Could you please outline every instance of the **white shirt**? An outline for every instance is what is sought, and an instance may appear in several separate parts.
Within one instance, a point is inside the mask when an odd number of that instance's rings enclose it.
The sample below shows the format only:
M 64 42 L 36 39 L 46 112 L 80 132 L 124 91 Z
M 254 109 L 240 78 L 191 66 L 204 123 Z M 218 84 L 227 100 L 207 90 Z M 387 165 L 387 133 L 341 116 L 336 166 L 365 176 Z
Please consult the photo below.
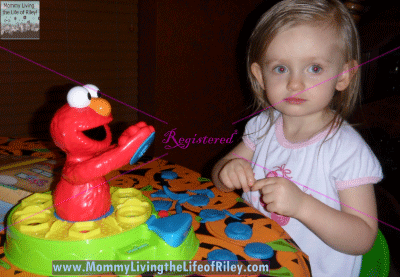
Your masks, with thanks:
M 253 118 L 247 123 L 243 140 L 246 146 L 254 151 L 252 165 L 256 180 L 271 176 L 286 177 L 296 184 L 301 190 L 333 208 L 339 210 L 341 209 L 337 190 L 341 190 L 366 184 L 377 183 L 383 178 L 381 165 L 369 147 L 359 134 L 345 121 L 340 129 L 333 130 L 325 142 L 321 145 L 328 132 L 329 128 L 302 143 L 292 143 L 285 138 L 283 131 L 283 120 L 281 114 L 275 110 L 274 115 L 275 120 L 270 128 L 270 121 L 266 124 L 269 115 L 264 112 Z M 267 216 L 277 221 L 309 257 L 313 276 L 359 276 L 361 266 L 362 256 L 349 255 L 336 251 L 326 244 L 304 225 L 294 218 L 280 217 L 271 214 L 265 210 L 260 202 L 260 191 L 253 191 L 243 194 L 244 200 Z

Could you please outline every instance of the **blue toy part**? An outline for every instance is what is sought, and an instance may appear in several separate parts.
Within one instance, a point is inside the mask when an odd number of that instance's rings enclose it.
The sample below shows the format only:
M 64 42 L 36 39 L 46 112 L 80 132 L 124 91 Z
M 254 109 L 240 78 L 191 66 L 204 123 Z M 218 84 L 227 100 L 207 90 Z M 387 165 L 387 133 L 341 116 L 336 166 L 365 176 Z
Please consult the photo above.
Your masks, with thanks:
M 208 262 L 211 264 L 212 261 L 228 261 L 232 264 L 238 264 L 238 259 L 236 255 L 230 251 L 225 249 L 217 249 L 208 253 L 207 258 Z
M 175 172 L 171 171 L 163 171 L 161 174 L 161 178 L 171 180 L 176 179 L 178 176 L 179 175 Z
M 264 260 L 269 259 L 274 256 L 274 250 L 268 245 L 264 243 L 254 242 L 256 243 L 251 243 L 246 245 L 244 249 L 244 252 L 249 256 L 258 259 Z
M 193 195 L 189 197 L 187 201 L 188 203 L 194 206 L 207 206 L 209 202 L 209 198 L 207 196 L 203 195 Z
M 114 208 L 111 204 L 109 211 L 105 214 L 104 215 L 92 220 L 88 220 L 88 222 L 91 221 L 97 221 L 101 219 L 105 218 L 111 215 L 114 211 Z M 61 218 L 57 215 L 55 211 L 54 210 L 54 215 L 56 219 L 63 221 L 70 222 L 70 223 L 74 223 L 76 221 L 71 221 L 65 220 Z
M 204 209 L 200 211 L 199 216 L 203 219 L 199 222 L 204 223 L 210 221 L 217 221 L 225 218 L 226 216 L 225 212 L 213 209 Z
M 199 190 L 188 190 L 188 191 L 198 194 L 205 195 L 210 198 L 214 198 L 215 196 L 213 192 L 209 189 L 203 189 Z
M 186 213 L 181 213 L 179 214 L 172 215 L 168 217 L 156 219 L 154 215 L 151 216 L 147 222 L 148 228 L 155 233 L 169 245 L 173 247 L 177 247 L 180 246 L 187 236 L 190 230 L 192 223 L 192 218 L 190 214 Z
M 231 222 L 233 223 L 229 223 L 225 229 L 225 233 L 229 238 L 237 240 L 247 240 L 251 238 L 252 234 L 252 228 L 248 225 L 238 222 Z
M 173 200 L 177 200 L 181 202 L 182 203 L 186 202 L 190 197 L 191 196 L 185 193 L 181 193 L 181 194 L 174 193 L 169 190 L 167 186 L 163 186 L 163 189 L 166 195 Z
M 155 138 L 155 132 L 154 132 L 149 135 L 149 136 L 140 146 L 134 154 L 130 161 L 130 165 L 132 165 L 136 163 L 143 155 L 147 150 L 153 142 Z
M 165 200 L 154 200 L 152 202 L 156 211 L 160 211 L 163 210 L 168 211 L 171 207 L 173 203 L 173 202 Z

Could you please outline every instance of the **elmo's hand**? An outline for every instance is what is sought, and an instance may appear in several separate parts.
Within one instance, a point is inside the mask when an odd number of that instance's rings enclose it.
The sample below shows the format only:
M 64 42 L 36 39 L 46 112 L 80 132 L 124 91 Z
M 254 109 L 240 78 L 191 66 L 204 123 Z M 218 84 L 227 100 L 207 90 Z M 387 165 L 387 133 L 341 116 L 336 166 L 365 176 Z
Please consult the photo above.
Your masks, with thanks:
M 118 145 L 123 148 L 129 147 L 129 146 L 133 144 L 137 141 L 143 142 L 144 139 L 148 137 L 151 133 L 155 132 L 154 128 L 152 126 L 148 126 L 145 122 L 140 122 L 128 128 L 123 132 L 118 141 Z

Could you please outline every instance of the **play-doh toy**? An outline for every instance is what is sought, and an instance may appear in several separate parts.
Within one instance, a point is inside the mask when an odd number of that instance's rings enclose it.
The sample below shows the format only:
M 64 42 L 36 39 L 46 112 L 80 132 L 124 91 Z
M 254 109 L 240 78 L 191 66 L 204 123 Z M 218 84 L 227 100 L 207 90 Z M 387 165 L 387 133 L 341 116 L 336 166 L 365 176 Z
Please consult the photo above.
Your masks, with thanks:
M 192 217 L 185 213 L 160 218 L 151 201 L 138 190 L 131 188 L 110 188 L 112 206 L 114 210 L 109 216 L 95 221 L 71 222 L 56 217 L 51 194 L 34 194 L 24 200 L 18 205 L 12 209 L 7 221 L 8 226 L 6 240 L 4 249 L 7 259 L 16 266 L 26 271 L 41 275 L 52 276 L 52 260 L 191 260 L 198 250 L 199 242 L 194 233 L 192 224 Z
M 127 164 L 137 162 L 154 140 L 155 132 L 153 127 L 141 122 L 127 128 L 119 138 L 117 145 L 111 145 L 111 132 L 108 124 L 112 121 L 111 106 L 105 99 L 100 98 L 98 88 L 93 85 L 73 87 L 67 94 L 67 103 L 57 111 L 52 120 L 50 128 L 52 137 L 56 145 L 66 152 L 66 159 L 61 178 L 52 194 L 48 193 L 33 194 L 12 209 L 7 219 L 7 228 L 4 252 L 9 261 L 23 270 L 37 274 L 48 276 L 52 275 L 52 260 L 191 260 L 199 248 L 199 242 L 194 233 L 192 225 L 192 217 L 188 214 L 174 215 L 160 218 L 151 201 L 138 190 L 131 188 L 120 188 L 110 187 L 104 175 Z

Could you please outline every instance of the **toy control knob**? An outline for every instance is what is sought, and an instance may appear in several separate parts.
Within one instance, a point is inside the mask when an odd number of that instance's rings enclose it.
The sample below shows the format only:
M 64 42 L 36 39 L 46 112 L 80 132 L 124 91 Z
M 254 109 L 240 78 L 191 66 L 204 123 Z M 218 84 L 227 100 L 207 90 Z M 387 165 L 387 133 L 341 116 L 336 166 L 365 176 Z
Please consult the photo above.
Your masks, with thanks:
M 132 165 L 136 163 L 143 155 L 147 150 L 153 142 L 155 138 L 155 132 L 154 132 L 149 135 L 149 136 L 140 146 L 132 157 L 130 161 L 130 165 Z

